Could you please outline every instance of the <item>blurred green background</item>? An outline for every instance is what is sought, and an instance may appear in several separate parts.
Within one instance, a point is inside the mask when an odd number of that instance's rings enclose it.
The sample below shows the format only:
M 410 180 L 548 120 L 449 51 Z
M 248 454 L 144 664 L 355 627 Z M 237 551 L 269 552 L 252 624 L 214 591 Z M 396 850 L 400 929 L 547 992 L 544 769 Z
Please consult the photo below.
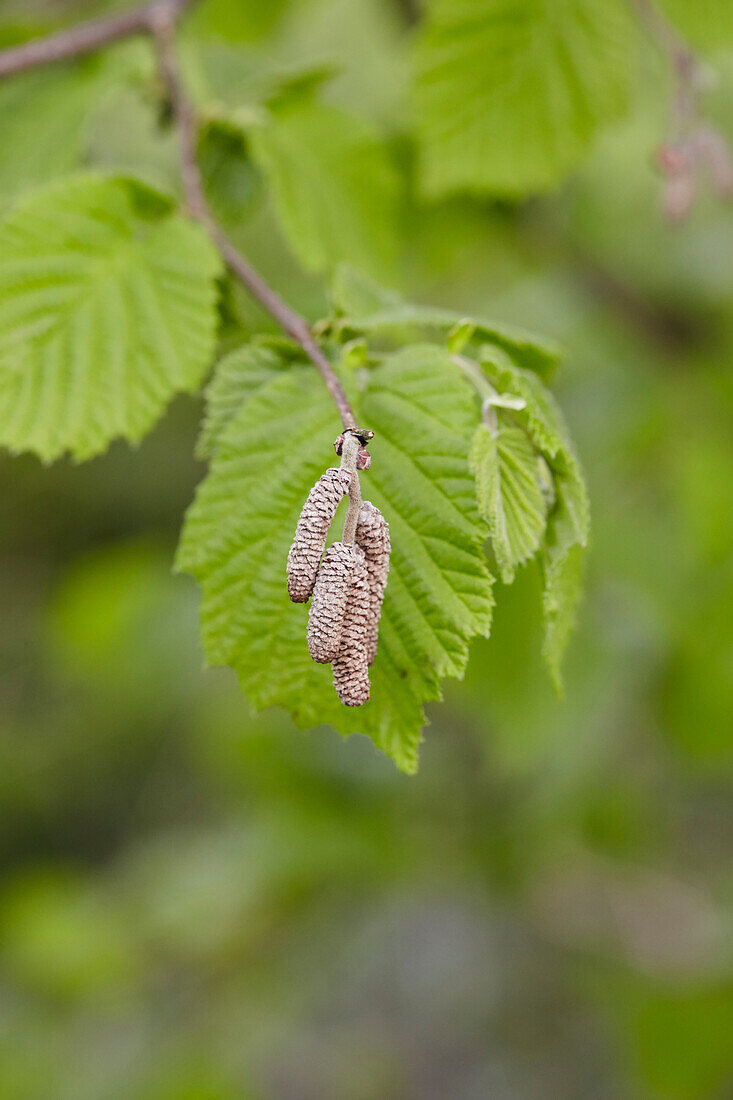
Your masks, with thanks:
M 594 524 L 582 617 L 569 654 L 565 702 L 555 700 L 540 662 L 539 581 L 531 567 L 499 595 L 494 635 L 474 647 L 465 684 L 450 684 L 445 704 L 432 707 L 418 777 L 408 780 L 359 736 L 343 741 L 327 727 L 303 735 L 276 713 L 252 718 L 231 672 L 201 668 L 195 585 L 170 571 L 182 515 L 204 470 L 192 456 L 202 403 L 182 397 L 137 451 L 123 444 L 84 466 L 0 457 L 0 815 L 3 839 L 0 896 L 0 1095 L 15 1100 L 690 1100 L 733 1098 L 733 252 L 731 209 L 704 197 L 686 224 L 672 227 L 661 218 L 652 154 L 665 132 L 665 73 L 651 46 L 638 61 L 640 87 L 632 115 L 603 134 L 573 177 L 558 193 L 514 206 L 460 198 L 427 205 L 416 194 L 405 88 L 415 7 L 395 0 L 203 0 L 185 32 L 214 50 L 338 67 L 324 98 L 368 117 L 384 130 L 404 182 L 393 259 L 383 277 L 413 298 L 518 323 L 560 338 L 568 354 L 556 384 L 589 478 Z M 138 88 L 101 98 L 91 119 L 71 110 L 13 148 L 11 105 L 0 116 L 0 194 L 9 198 L 25 173 L 35 183 L 34 149 L 50 139 L 63 170 L 75 163 L 151 170 L 156 181 L 172 178 L 171 140 Z M 215 198 L 238 242 L 292 303 L 314 318 L 324 311 L 323 281 L 304 275 L 290 256 L 244 148 L 222 163 Z M 0 44 L 109 10 L 99 3 L 5 0 L 0 7 Z M 706 52 L 721 78 L 707 99 L 711 115 L 733 133 L 733 54 L 714 50 Z M 231 312 L 245 327 L 261 320 L 237 295 Z

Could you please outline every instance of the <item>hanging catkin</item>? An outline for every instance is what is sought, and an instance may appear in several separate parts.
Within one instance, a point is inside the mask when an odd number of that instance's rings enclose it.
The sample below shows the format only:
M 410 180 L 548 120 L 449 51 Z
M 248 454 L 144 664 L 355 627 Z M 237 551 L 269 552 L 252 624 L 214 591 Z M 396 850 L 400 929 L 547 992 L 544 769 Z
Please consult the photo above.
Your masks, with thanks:
M 364 551 L 370 595 L 370 613 L 366 644 L 368 664 L 373 664 L 377 652 L 379 623 L 384 593 L 388 578 L 390 551 L 389 527 L 382 513 L 368 501 L 364 501 L 361 507 L 356 532 L 356 542 Z
M 366 564 L 362 556 L 354 565 L 343 624 L 339 653 L 333 661 L 333 682 L 342 703 L 349 706 L 359 706 L 369 701 L 370 689 L 366 641 L 371 612 L 371 599 Z
M 337 655 L 341 647 L 342 631 L 352 575 L 356 566 L 364 566 L 364 552 L 355 545 L 336 542 L 328 549 L 318 570 L 309 614 L 308 635 L 308 649 L 313 660 L 320 663 L 330 663 Z
M 312 594 L 329 527 L 341 499 L 348 490 L 351 478 L 349 473 L 338 468 L 330 468 L 321 477 L 310 492 L 301 512 L 287 562 L 287 577 L 288 591 L 291 601 L 300 603 L 306 602 Z

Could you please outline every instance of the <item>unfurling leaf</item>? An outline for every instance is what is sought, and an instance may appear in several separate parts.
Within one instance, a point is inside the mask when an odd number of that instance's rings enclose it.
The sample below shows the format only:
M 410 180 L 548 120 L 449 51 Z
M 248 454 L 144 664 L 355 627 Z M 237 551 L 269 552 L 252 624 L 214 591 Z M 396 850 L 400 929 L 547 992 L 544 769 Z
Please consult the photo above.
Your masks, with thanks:
M 509 584 L 514 578 L 515 569 L 534 555 L 540 546 L 545 529 L 546 517 L 545 502 L 539 478 L 537 455 L 525 432 L 519 427 L 504 424 L 494 433 L 482 424 L 476 430 L 470 455 L 470 466 L 476 478 L 477 497 L 480 511 L 489 524 L 489 532 L 496 561 L 503 580 Z

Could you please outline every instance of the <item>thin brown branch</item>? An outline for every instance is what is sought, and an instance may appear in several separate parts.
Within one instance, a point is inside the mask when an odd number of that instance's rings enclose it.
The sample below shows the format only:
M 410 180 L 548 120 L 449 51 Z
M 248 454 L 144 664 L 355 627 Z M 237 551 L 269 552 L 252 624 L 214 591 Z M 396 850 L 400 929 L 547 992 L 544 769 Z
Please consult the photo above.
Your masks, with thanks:
M 195 111 L 182 82 L 175 41 L 175 29 L 179 17 L 196 0 L 155 0 L 151 4 L 120 15 L 80 24 L 70 29 L 0 52 L 0 78 L 83 55 L 134 35 L 147 34 L 153 37 L 160 71 L 170 102 L 179 137 L 179 156 L 185 200 L 190 215 L 204 226 L 230 269 L 290 337 L 299 344 L 320 373 L 336 406 L 344 428 L 355 428 L 356 420 L 345 392 L 332 367 L 316 341 L 305 318 L 291 309 L 238 251 L 215 220 L 206 199 L 201 175 L 196 156 L 197 126 Z
M 68 29 L 40 38 L 31 40 L 19 46 L 0 51 L 0 78 L 16 75 L 27 70 L 82 56 L 132 36 L 149 33 L 152 12 L 165 7 L 176 19 L 196 0 L 157 0 L 152 5 L 148 5 L 115 15 L 78 24 Z

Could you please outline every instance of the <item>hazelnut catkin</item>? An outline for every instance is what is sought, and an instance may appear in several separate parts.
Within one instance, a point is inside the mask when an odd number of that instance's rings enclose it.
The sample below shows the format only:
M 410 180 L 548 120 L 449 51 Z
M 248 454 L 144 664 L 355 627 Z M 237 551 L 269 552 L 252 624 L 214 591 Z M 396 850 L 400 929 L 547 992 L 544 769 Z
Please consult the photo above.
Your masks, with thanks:
M 341 643 L 343 622 L 349 594 L 351 577 L 356 564 L 364 564 L 364 554 L 358 546 L 336 542 L 327 551 L 319 567 L 310 608 L 308 628 L 308 646 L 311 658 L 318 663 L 329 663 L 337 656 Z
M 351 478 L 349 473 L 338 468 L 330 468 L 321 477 L 310 492 L 301 512 L 287 562 L 287 577 L 288 591 L 291 601 L 301 603 L 306 602 L 312 594 L 328 531 L 341 498 L 348 491 Z
M 366 642 L 371 613 L 370 594 L 366 564 L 362 555 L 355 563 L 352 571 L 339 651 L 333 662 L 333 683 L 342 703 L 349 706 L 361 706 L 369 700 L 370 690 Z
M 370 615 L 366 642 L 368 665 L 373 664 L 377 652 L 379 623 L 384 593 L 388 578 L 390 553 L 391 549 L 388 524 L 381 512 L 368 501 L 364 501 L 361 507 L 356 532 L 356 543 L 364 551 L 370 595 Z

